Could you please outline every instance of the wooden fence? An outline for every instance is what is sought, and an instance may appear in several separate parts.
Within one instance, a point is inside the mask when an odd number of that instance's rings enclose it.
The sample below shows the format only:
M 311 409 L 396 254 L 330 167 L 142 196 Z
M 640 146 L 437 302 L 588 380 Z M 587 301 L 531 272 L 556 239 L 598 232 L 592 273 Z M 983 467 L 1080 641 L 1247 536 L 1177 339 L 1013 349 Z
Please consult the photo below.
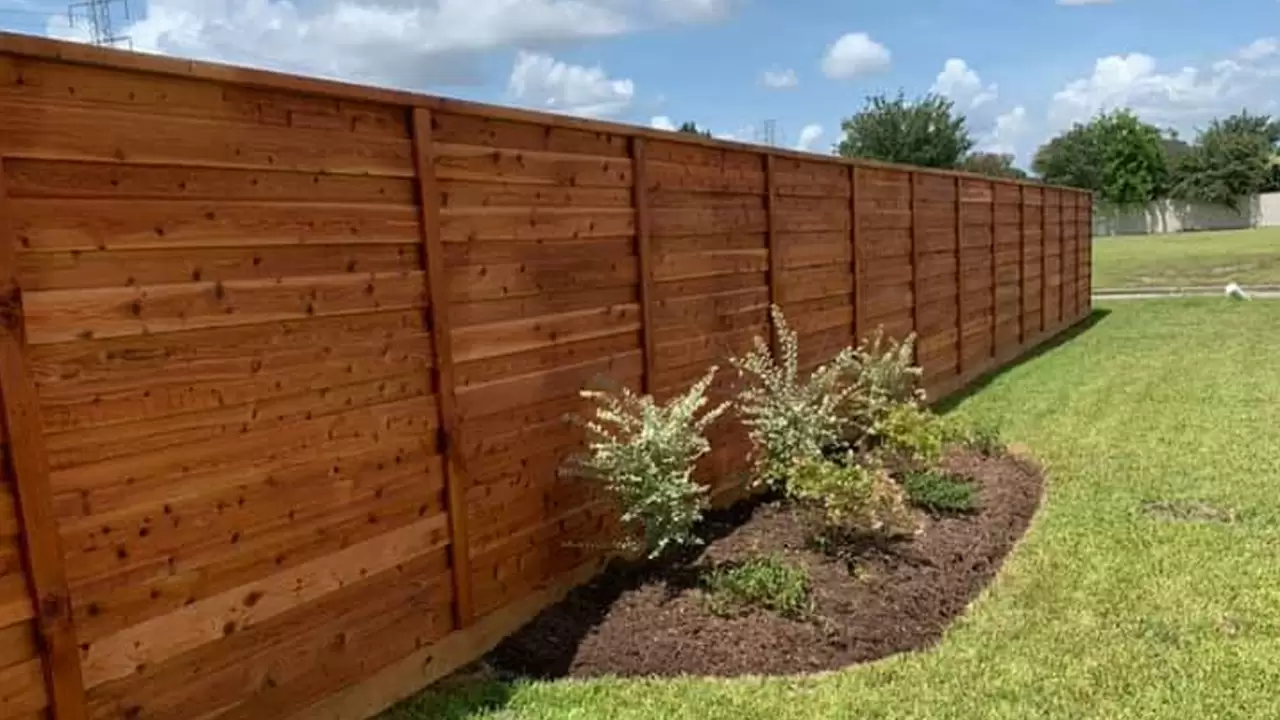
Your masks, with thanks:
M 945 395 L 1089 313 L 1090 199 L 1074 191 L 780 151 L 661 132 L 13 36 L 0 36 L 0 372 L 8 452 L 0 487 L 0 718 L 364 718 L 473 658 L 600 566 L 582 545 L 613 526 L 605 504 L 555 471 L 580 437 L 561 417 L 581 408 L 576 392 L 596 375 L 670 394 L 766 330 L 768 303 L 780 303 L 800 333 L 807 365 L 881 325 L 897 336 L 915 330 L 929 389 Z M 702 473 L 720 492 L 732 490 L 746 464 L 743 434 L 725 422 Z

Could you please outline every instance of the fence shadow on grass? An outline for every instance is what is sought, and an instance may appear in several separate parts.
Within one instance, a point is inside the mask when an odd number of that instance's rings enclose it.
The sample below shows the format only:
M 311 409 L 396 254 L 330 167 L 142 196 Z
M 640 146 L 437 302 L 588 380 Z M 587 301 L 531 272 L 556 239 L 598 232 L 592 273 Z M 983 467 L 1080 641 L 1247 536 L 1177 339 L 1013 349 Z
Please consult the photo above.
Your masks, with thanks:
M 1002 375 L 1067 343 L 1091 329 L 1106 318 L 1113 311 L 1101 308 L 1094 308 L 1088 316 L 1075 325 L 1049 340 L 1032 348 L 1008 363 L 983 374 L 963 388 L 934 405 L 934 409 L 940 413 L 948 412 L 976 393 L 980 392 Z

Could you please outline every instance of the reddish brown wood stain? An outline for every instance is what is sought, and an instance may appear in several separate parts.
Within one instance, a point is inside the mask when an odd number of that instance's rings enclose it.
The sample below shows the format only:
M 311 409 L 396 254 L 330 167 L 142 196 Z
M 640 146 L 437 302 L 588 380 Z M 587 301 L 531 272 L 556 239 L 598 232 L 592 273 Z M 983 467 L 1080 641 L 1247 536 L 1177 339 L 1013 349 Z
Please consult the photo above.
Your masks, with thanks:
M 603 499 L 556 472 L 582 435 L 562 417 L 584 409 L 577 391 L 602 377 L 667 398 L 768 332 L 768 305 L 777 301 L 800 336 L 803 364 L 810 368 L 879 326 L 897 337 L 915 330 L 928 390 L 943 396 L 1089 314 L 1089 197 L 1074 191 L 713 141 L 690 136 L 0 34 L 0 256 L 5 282 L 22 290 L 0 347 L 0 382 L 8 428 L 0 487 L 0 718 L 364 718 L 476 656 L 598 567 L 598 544 L 617 528 Z M 744 436 L 724 422 L 698 472 L 722 500 L 733 497 L 747 448 Z

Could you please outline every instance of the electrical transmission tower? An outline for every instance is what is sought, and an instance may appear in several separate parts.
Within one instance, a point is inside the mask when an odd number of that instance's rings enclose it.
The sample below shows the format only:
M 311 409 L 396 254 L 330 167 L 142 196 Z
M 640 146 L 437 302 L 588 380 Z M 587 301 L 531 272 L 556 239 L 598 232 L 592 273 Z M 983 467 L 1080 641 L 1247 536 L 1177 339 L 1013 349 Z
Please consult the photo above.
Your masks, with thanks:
M 776 146 L 776 119 L 766 119 L 763 123 L 763 136 L 762 140 L 764 145 L 771 146 Z
M 87 26 L 93 44 L 103 46 L 116 46 L 123 43 L 132 48 L 131 37 L 116 34 L 114 27 L 113 7 L 121 7 L 121 15 L 125 21 L 131 20 L 128 0 L 82 0 L 68 5 L 68 17 L 72 27 Z

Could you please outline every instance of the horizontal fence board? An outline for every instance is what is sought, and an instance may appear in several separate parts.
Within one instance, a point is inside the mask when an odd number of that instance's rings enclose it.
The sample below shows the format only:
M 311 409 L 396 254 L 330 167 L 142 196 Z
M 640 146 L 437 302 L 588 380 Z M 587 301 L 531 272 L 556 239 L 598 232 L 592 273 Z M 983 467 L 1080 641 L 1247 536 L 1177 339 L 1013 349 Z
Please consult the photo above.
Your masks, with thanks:
M 68 633 L 81 662 L 84 696 L 91 717 L 332 720 L 368 717 L 481 653 L 599 566 L 603 547 L 621 533 L 617 511 L 598 489 L 560 474 L 586 436 L 569 418 L 591 412 L 584 387 L 627 388 L 670 399 L 719 365 L 710 398 L 732 398 L 736 380 L 728 362 L 770 338 L 769 305 L 779 304 L 799 338 L 799 365 L 809 371 L 877 328 L 897 339 L 914 332 L 925 388 L 946 394 L 1090 313 L 1091 201 L 1085 193 L 946 171 L 898 167 L 590 121 L 0 34 L 0 190 L 21 298 L 21 371 L 29 374 L 69 605 Z M 13 478 L 0 472 L 0 717 L 44 717 L 55 699 L 44 664 Z M 693 473 L 719 503 L 737 497 L 751 447 L 741 422 L 728 418 L 709 430 L 712 447 Z

